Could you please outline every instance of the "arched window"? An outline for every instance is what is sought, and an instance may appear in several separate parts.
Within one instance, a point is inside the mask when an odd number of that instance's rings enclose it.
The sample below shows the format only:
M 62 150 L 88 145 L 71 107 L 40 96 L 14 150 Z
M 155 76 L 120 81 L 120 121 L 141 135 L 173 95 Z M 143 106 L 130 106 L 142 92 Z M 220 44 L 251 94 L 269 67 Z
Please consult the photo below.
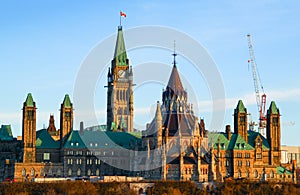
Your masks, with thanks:
M 100 172 L 98 168 L 96 171 L 96 175 L 99 176 Z
M 258 177 L 258 173 L 256 169 L 254 172 L 254 177 L 257 178 Z
M 34 176 L 35 175 L 35 171 L 33 167 L 31 170 L 31 176 Z
M 77 176 L 80 176 L 81 174 L 81 170 L 79 168 L 77 171 Z
M 248 170 L 246 173 L 246 177 L 248 177 L 249 179 L 250 174 Z
M 88 169 L 87 174 L 89 177 L 91 175 L 91 171 L 92 170 Z
M 68 171 L 68 175 L 71 176 L 72 175 L 72 171 L 69 167 Z
M 40 170 L 40 176 L 44 176 L 45 175 L 44 170 L 42 167 Z
M 23 167 L 22 172 L 22 176 L 26 176 L 26 171 Z
M 238 172 L 238 177 L 241 178 L 242 174 L 240 170 Z

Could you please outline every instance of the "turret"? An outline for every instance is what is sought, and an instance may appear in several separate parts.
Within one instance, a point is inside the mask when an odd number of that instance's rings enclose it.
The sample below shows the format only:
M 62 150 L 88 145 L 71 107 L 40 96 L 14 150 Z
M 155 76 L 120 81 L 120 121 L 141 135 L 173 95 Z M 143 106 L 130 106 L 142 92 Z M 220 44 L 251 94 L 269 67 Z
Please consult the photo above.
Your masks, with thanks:
M 281 138 L 280 118 L 280 112 L 276 105 L 274 101 L 272 101 L 269 108 L 267 112 L 267 126 L 266 130 L 267 134 L 267 139 L 269 143 L 270 149 L 270 156 L 269 154 L 270 159 L 270 163 L 271 165 L 276 164 L 280 164 L 281 156 L 281 142 L 280 138 Z
M 60 132 L 61 148 L 64 144 L 64 142 L 66 137 L 73 129 L 73 104 L 72 104 L 68 94 L 66 94 L 64 98 L 62 105 L 61 103 L 60 116 Z
M 160 148 L 162 144 L 162 117 L 161 113 L 160 104 L 158 100 L 157 103 L 157 104 L 155 116 L 155 129 L 157 133 L 157 147 Z
M 234 111 L 234 133 L 239 134 L 248 144 L 248 134 L 247 127 L 248 129 L 247 120 L 247 109 L 245 108 L 243 103 L 242 100 L 239 100 L 238 104 L 235 110 Z
M 25 163 L 34 163 L 36 160 L 36 108 L 37 110 L 36 105 L 34 101 L 33 100 L 31 93 L 30 92 L 27 96 L 25 103 L 24 101 L 23 109 L 22 132 L 23 148 L 24 146 L 23 161 Z

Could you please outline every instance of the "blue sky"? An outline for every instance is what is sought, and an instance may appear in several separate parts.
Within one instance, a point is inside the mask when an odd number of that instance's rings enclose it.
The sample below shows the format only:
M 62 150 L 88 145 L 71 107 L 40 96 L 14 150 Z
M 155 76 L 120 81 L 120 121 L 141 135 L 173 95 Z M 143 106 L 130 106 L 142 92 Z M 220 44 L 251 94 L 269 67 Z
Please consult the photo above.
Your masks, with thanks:
M 0 59 L 1 75 L 0 124 L 11 124 L 14 136 L 21 135 L 21 109 L 27 93 L 31 92 L 38 108 L 38 129 L 48 125 L 49 114 L 54 114 L 57 128 L 59 128 L 59 108 L 65 94 L 69 93 L 72 99 L 74 83 L 79 70 L 82 63 L 92 49 L 108 37 L 116 33 L 119 22 L 119 11 L 123 10 L 127 15 L 127 19 L 122 20 L 126 39 L 126 29 L 142 26 L 153 25 L 169 27 L 185 33 L 199 42 L 208 52 L 215 62 L 222 77 L 225 88 L 226 110 L 224 125 L 229 124 L 233 125 L 232 113 L 238 99 L 242 99 L 252 116 L 257 122 L 257 112 L 252 77 L 247 62 L 249 55 L 246 34 L 252 34 L 255 56 L 259 71 L 267 97 L 267 108 L 273 99 L 280 109 L 282 117 L 282 144 L 291 145 L 299 145 L 298 139 L 300 135 L 299 127 L 300 89 L 299 85 L 300 61 L 298 57 L 300 49 L 300 2 L 291 0 L 283 2 L 279 0 L 261 1 L 188 1 L 184 2 L 164 1 L 60 1 L 0 1 Z M 196 112 L 198 116 L 205 119 L 208 125 L 211 118 L 211 110 L 210 106 L 211 98 L 208 87 L 201 75 L 188 79 L 193 72 L 188 60 L 179 55 L 177 60 L 180 73 L 187 81 L 184 86 L 192 85 L 196 95 L 199 108 Z M 152 119 L 155 102 L 161 99 L 161 93 L 164 83 L 153 83 L 149 85 L 142 85 L 135 90 L 135 101 L 136 119 L 139 125 L 144 125 Z M 134 69 L 139 64 L 150 62 L 158 62 L 172 66 L 171 51 L 146 48 L 127 52 Z M 95 90 L 94 104 L 100 124 L 105 123 L 106 97 L 106 91 L 103 87 L 106 83 L 106 77 L 101 76 Z M 75 128 L 79 127 L 80 116 L 75 118 Z M 165 75 L 166 83 L 169 75 Z M 86 122 L 86 126 L 93 125 Z

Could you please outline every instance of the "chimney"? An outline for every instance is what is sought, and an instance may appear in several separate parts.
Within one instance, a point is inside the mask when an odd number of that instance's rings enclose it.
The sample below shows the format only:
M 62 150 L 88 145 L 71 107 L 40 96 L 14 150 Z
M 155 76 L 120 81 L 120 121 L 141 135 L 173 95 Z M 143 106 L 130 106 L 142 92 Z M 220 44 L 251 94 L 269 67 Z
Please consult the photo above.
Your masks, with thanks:
M 84 124 L 82 120 L 80 123 L 80 132 L 83 132 L 84 128 Z
M 231 138 L 231 126 L 230 125 L 226 125 L 226 132 L 228 140 L 232 139 Z

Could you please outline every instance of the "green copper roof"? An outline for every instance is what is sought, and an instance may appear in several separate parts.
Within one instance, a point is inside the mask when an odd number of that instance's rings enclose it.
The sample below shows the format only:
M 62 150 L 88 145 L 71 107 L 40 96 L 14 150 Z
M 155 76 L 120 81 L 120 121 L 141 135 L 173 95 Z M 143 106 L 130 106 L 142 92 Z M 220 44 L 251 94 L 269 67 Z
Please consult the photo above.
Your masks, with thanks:
M 118 28 L 118 32 L 116 44 L 115 49 L 114 58 L 116 62 L 116 66 L 128 66 L 128 63 L 126 51 L 124 39 L 122 30 L 122 26 L 119 26 Z
M 81 138 L 79 131 L 71 131 L 71 133 L 70 133 L 66 142 L 64 146 L 64 148 L 86 148 L 86 146 L 82 139 Z
M 26 106 L 29 107 L 34 107 L 34 102 L 32 96 L 32 94 L 30 93 L 28 93 L 25 103 Z
M 71 108 L 72 106 L 70 99 L 68 94 L 66 94 L 63 101 L 63 104 L 65 108 Z
M 241 99 L 240 101 L 239 99 L 238 104 L 236 108 L 235 111 L 236 112 L 240 111 L 238 112 L 243 113 L 247 112 L 245 107 Z
M 136 145 L 140 145 L 141 141 L 141 140 L 138 136 L 134 135 L 124 132 L 101 131 L 85 131 L 81 132 L 77 131 L 72 131 L 72 132 L 68 138 L 66 143 L 64 147 L 67 148 L 119 148 L 121 147 L 129 149 L 131 148 L 133 149 Z
M 36 148 L 50 149 L 51 147 L 51 149 L 55 148 L 59 148 L 60 146 L 60 145 L 59 141 L 55 141 L 51 136 L 46 129 L 42 129 L 38 131 L 37 130 L 36 139 Z
M 288 170 L 285 168 L 281 166 L 280 166 L 276 168 L 276 173 L 278 174 L 282 174 L 286 173 L 286 174 L 290 175 L 293 173 L 289 170 Z
M 0 140 L 3 141 L 9 141 L 13 140 L 13 137 L 11 127 L 10 125 L 2 125 L 0 129 Z
M 269 150 L 270 147 L 269 146 L 267 139 L 259 133 L 254 131 L 248 131 L 248 143 L 253 147 L 255 147 L 255 140 L 259 135 L 262 141 L 262 145 L 263 143 L 262 148 L 264 150 Z
M 278 109 L 274 101 L 272 101 L 270 105 L 269 112 L 271 112 L 273 114 L 278 114 Z
M 248 131 L 248 144 L 240 135 L 233 133 L 231 134 L 231 138 L 232 139 L 228 140 L 228 135 L 225 133 L 210 133 L 209 136 L 209 140 L 213 142 L 214 149 L 217 149 L 218 147 L 218 143 L 220 143 L 220 150 L 254 150 L 255 146 L 254 142 L 258 135 L 262 140 L 262 146 L 263 150 L 269 150 L 269 145 L 266 139 L 257 132 L 252 131 Z

